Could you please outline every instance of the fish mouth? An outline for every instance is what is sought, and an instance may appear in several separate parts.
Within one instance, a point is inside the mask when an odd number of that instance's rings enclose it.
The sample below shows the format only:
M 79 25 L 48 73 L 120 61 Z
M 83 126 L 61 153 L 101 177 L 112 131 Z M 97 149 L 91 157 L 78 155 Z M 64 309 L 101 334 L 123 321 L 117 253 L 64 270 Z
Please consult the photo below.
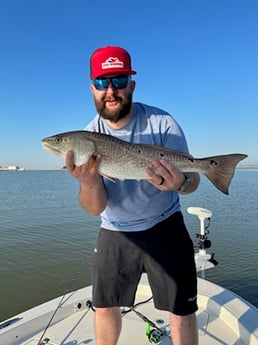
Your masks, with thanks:
M 59 149 L 54 147 L 46 141 L 42 140 L 42 144 L 45 149 L 49 151 L 53 152 L 57 154 L 61 154 L 61 151 Z

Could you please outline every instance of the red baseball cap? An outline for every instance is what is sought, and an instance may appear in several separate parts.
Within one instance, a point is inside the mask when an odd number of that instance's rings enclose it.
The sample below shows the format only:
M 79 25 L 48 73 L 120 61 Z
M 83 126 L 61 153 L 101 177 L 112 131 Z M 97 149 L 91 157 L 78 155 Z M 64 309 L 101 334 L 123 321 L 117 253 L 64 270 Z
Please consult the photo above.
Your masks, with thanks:
M 114 46 L 108 46 L 101 48 L 97 49 L 92 55 L 90 61 L 90 79 L 94 79 L 98 77 L 113 75 L 132 75 L 137 73 L 131 69 L 131 58 L 129 53 L 124 49 L 120 47 Z

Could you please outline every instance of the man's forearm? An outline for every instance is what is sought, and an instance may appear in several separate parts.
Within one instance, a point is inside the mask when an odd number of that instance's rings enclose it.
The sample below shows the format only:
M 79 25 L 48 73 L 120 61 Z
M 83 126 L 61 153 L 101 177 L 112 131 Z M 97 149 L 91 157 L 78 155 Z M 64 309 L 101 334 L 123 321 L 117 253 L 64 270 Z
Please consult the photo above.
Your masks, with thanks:
M 79 201 L 81 206 L 90 214 L 94 216 L 98 216 L 105 208 L 107 203 L 107 196 L 104 184 L 102 179 L 100 176 L 99 181 L 99 183 L 90 184 L 81 182 L 80 184 Z

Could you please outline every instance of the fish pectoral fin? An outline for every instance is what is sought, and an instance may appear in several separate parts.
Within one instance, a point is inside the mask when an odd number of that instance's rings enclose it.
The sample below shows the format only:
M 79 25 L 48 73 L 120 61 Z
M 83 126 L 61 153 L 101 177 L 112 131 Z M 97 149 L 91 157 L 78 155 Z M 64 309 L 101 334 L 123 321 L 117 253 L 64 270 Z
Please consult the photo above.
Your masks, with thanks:
M 114 179 L 107 175 L 103 173 L 99 174 L 112 182 L 115 183 L 117 182 L 114 180 Z
M 87 162 L 88 166 L 89 171 L 95 164 L 96 159 L 96 155 L 92 155 Z M 101 172 L 100 175 L 104 177 L 114 183 L 116 183 L 116 181 L 114 179 L 107 175 Z
M 93 168 L 95 164 L 96 160 L 96 156 L 92 155 L 91 155 L 87 162 L 88 166 L 88 168 L 89 170 Z

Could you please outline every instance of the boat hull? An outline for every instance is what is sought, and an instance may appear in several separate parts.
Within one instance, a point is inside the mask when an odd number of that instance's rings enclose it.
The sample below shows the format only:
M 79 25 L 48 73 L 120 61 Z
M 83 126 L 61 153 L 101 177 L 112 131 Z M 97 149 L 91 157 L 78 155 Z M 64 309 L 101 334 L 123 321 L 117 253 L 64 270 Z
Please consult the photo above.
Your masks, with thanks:
M 91 299 L 91 286 L 68 293 L 67 294 L 24 312 L 0 324 L 0 344 L 9 345 L 37 345 L 41 338 L 41 344 L 55 345 L 60 344 L 95 344 L 94 335 L 94 311 L 88 306 Z M 258 345 L 258 309 L 232 292 L 202 278 L 198 278 L 198 301 L 199 309 L 197 313 L 199 332 L 200 345 L 219 344 L 241 344 Z M 136 303 L 146 301 L 135 308 L 136 312 L 132 310 L 123 314 L 123 326 L 119 344 L 148 344 L 149 340 L 146 334 L 147 324 L 140 316 L 141 315 L 155 323 L 164 334 L 160 336 L 160 344 L 171 345 L 169 325 L 167 312 L 155 309 L 152 300 L 147 301 L 151 296 L 151 292 L 146 275 L 144 274 L 137 290 Z

